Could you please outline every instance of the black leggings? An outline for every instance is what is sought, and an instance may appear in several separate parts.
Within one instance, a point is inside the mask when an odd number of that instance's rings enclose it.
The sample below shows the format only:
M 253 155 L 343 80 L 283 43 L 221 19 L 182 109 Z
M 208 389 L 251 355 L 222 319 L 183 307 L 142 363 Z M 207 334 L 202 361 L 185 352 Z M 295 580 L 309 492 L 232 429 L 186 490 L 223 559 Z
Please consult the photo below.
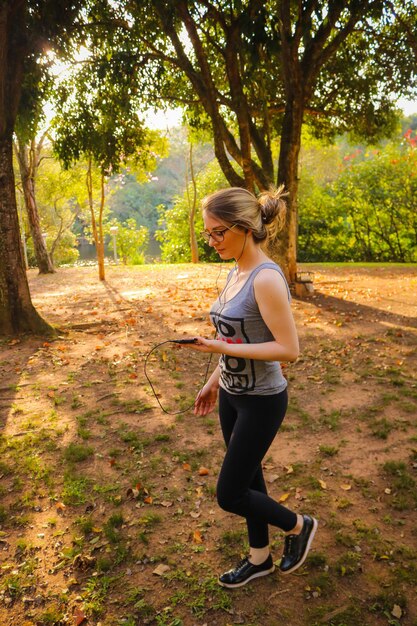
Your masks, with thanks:
M 288 402 L 286 390 L 278 394 L 267 396 L 233 395 L 220 388 L 219 401 L 220 422 L 227 449 L 217 484 L 217 497 L 220 508 L 246 518 L 250 547 L 261 548 L 269 544 L 268 524 L 275 526 L 287 532 L 293 529 L 297 522 L 297 515 L 268 496 L 262 470 L 261 462 L 269 448 L 284 418 Z

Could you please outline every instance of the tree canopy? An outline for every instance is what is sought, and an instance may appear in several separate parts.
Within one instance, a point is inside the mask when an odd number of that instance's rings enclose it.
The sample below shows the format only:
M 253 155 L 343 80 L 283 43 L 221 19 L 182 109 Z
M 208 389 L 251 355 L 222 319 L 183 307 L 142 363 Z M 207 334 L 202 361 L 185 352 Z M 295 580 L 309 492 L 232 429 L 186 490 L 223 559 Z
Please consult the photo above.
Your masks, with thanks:
M 396 119 L 395 98 L 401 93 L 411 93 L 414 88 L 415 64 L 411 59 L 411 47 L 406 37 L 397 38 L 399 13 L 414 30 L 415 3 L 387 3 L 380 0 L 345 0 L 333 3 L 309 1 L 295 4 L 289 0 L 248 0 L 228 4 L 218 0 L 164 2 L 160 0 L 148 0 L 112 6 L 112 20 L 121 24 L 121 28 L 109 30 L 109 46 L 118 52 L 111 59 L 110 71 L 116 81 L 118 73 L 127 74 L 139 82 L 141 92 L 148 102 L 182 105 L 190 125 L 211 129 L 215 154 L 229 184 L 262 190 L 273 184 L 284 183 L 291 194 L 285 234 L 275 244 L 275 251 L 281 258 L 291 279 L 296 277 L 297 193 L 298 161 L 303 123 L 309 124 L 317 135 L 329 137 L 349 129 L 363 137 L 376 139 L 393 131 Z

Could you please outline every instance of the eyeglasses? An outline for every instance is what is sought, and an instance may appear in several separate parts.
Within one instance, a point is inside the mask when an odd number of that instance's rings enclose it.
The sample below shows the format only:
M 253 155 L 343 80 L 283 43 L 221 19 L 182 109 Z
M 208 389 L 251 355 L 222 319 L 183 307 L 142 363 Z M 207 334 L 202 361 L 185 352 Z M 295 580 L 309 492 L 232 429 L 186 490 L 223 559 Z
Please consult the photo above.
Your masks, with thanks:
M 224 240 L 224 236 L 226 231 L 231 230 L 237 225 L 235 224 L 230 227 L 227 227 L 223 229 L 215 229 L 211 231 L 202 231 L 200 234 L 205 240 L 208 244 L 210 242 L 210 238 L 212 238 L 214 242 L 219 243 L 223 241 Z

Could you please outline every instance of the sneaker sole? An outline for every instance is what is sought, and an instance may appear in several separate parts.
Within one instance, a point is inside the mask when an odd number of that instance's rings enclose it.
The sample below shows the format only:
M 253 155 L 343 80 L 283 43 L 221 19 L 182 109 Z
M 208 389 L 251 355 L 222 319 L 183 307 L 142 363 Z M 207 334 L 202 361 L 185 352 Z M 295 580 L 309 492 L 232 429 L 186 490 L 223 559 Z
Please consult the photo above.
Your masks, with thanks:
M 280 569 L 280 572 L 283 576 L 291 573 L 298 569 L 305 561 L 309 551 L 316 532 L 318 527 L 318 521 L 313 517 L 313 527 L 308 540 L 306 548 L 302 557 L 299 562 L 290 569 L 284 571 Z
M 270 569 L 259 572 L 254 574 L 248 578 L 246 580 L 239 583 L 233 584 L 224 583 L 219 580 L 218 579 L 218 584 L 223 587 L 228 588 L 236 588 L 241 587 L 248 583 L 252 580 L 256 578 L 264 576 L 274 572 L 275 568 L 274 564 Z

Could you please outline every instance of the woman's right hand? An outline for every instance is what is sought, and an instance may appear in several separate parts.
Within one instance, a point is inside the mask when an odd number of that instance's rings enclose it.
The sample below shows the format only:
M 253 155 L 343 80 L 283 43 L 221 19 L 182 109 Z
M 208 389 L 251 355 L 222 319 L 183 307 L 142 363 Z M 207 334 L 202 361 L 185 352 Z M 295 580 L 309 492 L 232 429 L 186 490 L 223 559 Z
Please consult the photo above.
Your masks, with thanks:
M 194 406 L 194 415 L 205 416 L 214 409 L 217 401 L 218 391 L 218 385 L 212 385 L 206 384 L 199 392 L 197 395 Z

